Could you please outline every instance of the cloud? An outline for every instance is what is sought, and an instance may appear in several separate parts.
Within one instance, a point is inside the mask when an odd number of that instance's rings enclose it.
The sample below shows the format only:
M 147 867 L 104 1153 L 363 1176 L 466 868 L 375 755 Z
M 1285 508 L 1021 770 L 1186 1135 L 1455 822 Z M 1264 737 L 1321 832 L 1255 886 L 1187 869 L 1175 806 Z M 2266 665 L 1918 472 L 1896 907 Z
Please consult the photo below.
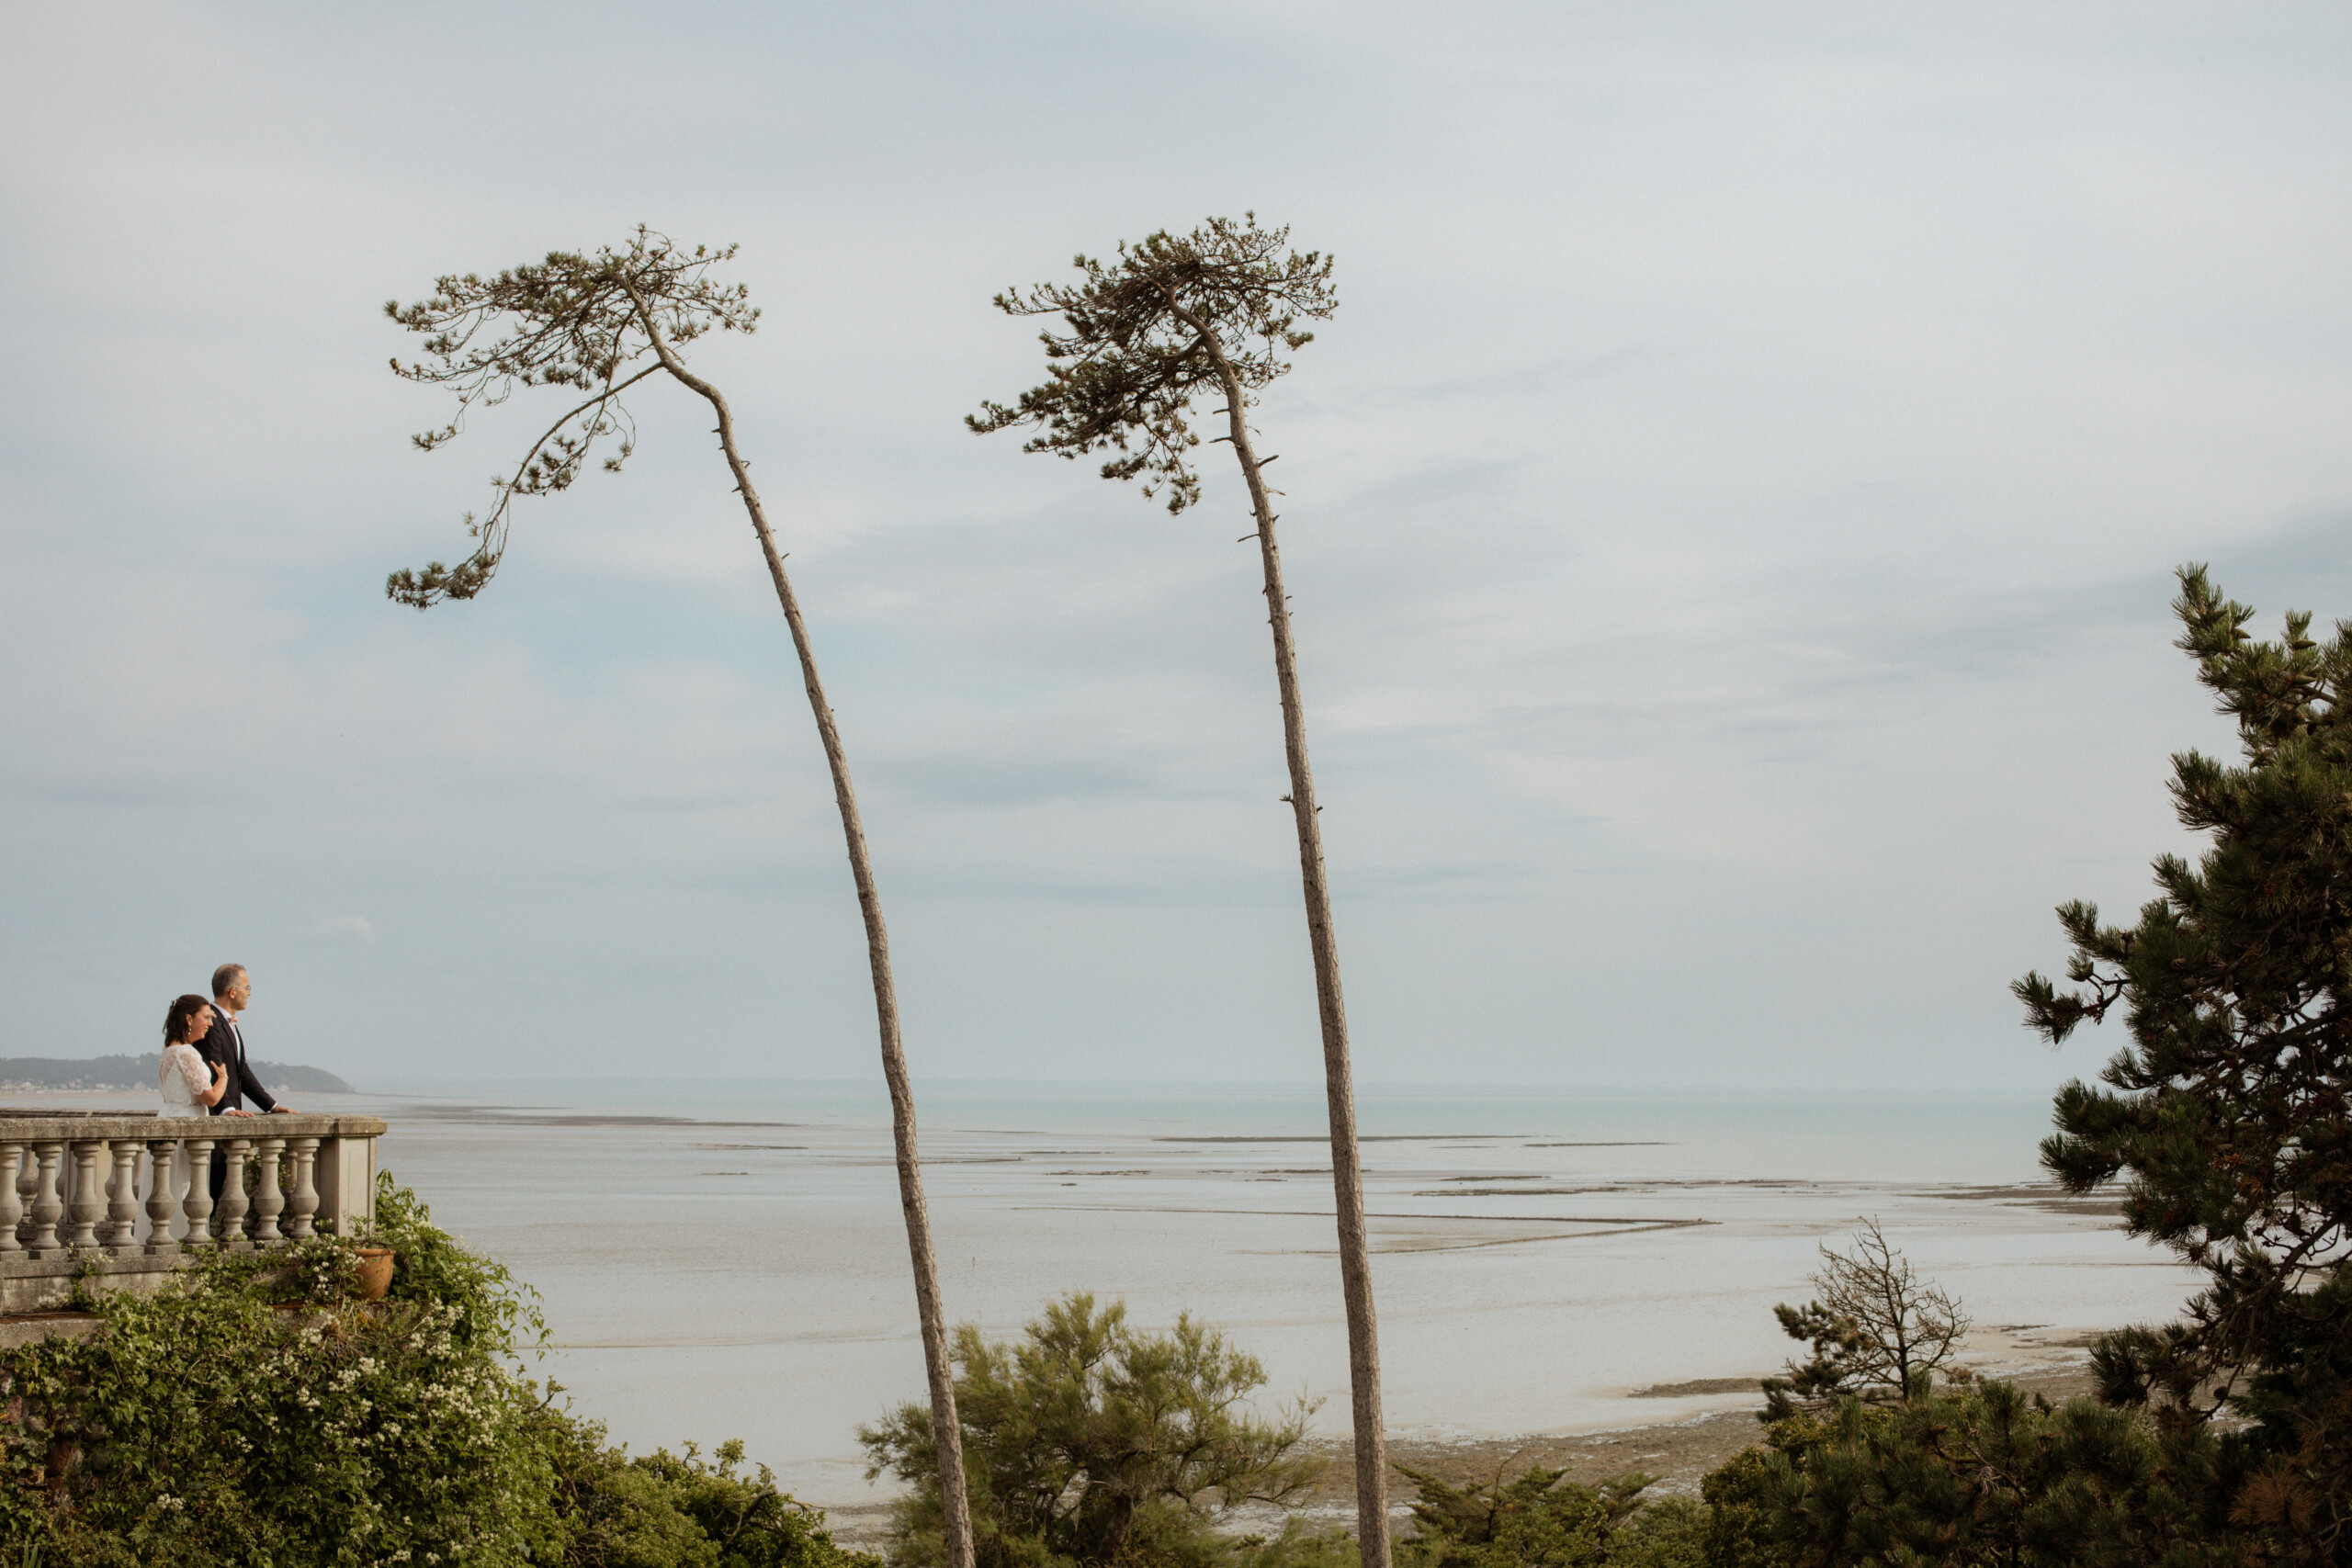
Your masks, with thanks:
M 1624 373 L 1641 367 L 1657 357 L 1656 351 L 1634 344 L 1591 355 L 1559 355 L 1537 363 L 1466 375 L 1449 376 L 1385 394 L 1386 399 L 1401 402 L 1458 399 L 1527 398 L 1541 396 L 1559 386 Z
M 375 933 L 369 920 L 360 916 L 341 916 L 325 919 L 290 933 L 289 939 L 295 945 L 310 947 L 368 945 L 375 942 Z
M 1923 10 L 1495 6 L 1463 17 L 1387 4 L 1250 19 L 1246 59 L 1166 18 L 1115 7 L 1023 5 L 1016 28 L 946 11 L 913 29 L 854 7 L 669 37 L 650 65 L 616 14 L 526 4 L 469 17 L 483 44 L 417 86 L 390 20 L 345 10 L 294 29 L 266 10 L 222 28 L 85 7 L 26 14 L 0 62 L 0 133 L 39 152 L 1 166 L 0 291 L 46 304 L 11 325 L 0 382 L 1 766 L 0 983 L 28 999 L 7 1028 L 129 1039 L 198 959 L 288 942 L 351 950 L 270 995 L 282 1028 L 458 1074 L 493 1047 L 514 1070 L 611 1070 L 691 1009 L 694 1071 L 830 1063 L 872 1028 L 833 797 L 770 588 L 695 399 L 649 394 L 631 468 L 527 506 L 492 592 L 421 617 L 382 602 L 383 573 L 457 547 L 456 520 L 542 419 L 525 395 L 431 461 L 405 445 L 447 411 L 383 368 L 406 344 L 378 302 L 652 220 L 688 239 L 737 240 L 763 330 L 693 345 L 741 424 L 848 748 L 910 996 L 926 998 L 938 1065 L 1016 1077 L 1081 1043 L 1112 1077 L 1156 1053 L 1215 1077 L 1311 1021 L 1264 609 L 1231 463 L 1204 448 L 1205 502 L 1183 518 L 957 421 L 1043 376 L 1033 328 L 989 310 L 988 296 L 1155 229 L 1249 206 L 1338 257 L 1344 308 L 1254 411 L 1278 478 L 1312 747 L 1365 1050 L 1408 1076 L 1573 1078 L 1603 1056 L 1662 1077 L 1838 1063 L 2013 1025 L 2003 981 L 2049 954 L 2048 907 L 2075 894 L 2129 907 L 2170 834 L 2164 757 L 2221 736 L 2164 619 L 2167 568 L 2192 558 L 2262 610 L 2348 611 L 2346 328 L 2339 23 L 2155 19 L 2126 39 L 2063 9 L 2004 32 Z M 498 94 L 500 62 L 521 47 L 569 83 L 694 93 L 727 124 L 571 124 Z M 452 999 L 430 1043 L 363 1004 L 397 950 L 400 979 Z M 1195 108 L 1182 139 L 1069 137 L 1161 100 Z M 1416 1023 L 1470 1047 L 1415 1065 Z M 1608 1048 L 1564 1057 L 1564 1017 Z M 104 955 L 80 978 L 37 947 Z

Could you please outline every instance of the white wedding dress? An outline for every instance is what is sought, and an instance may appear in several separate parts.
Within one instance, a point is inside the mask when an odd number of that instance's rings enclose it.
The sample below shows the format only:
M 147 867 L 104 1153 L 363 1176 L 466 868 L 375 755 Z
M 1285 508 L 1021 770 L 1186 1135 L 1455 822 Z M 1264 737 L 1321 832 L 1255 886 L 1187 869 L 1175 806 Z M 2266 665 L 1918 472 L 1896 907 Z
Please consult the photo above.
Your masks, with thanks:
M 210 1089 L 212 1077 L 197 1050 L 188 1043 L 175 1043 L 164 1047 L 159 1066 L 159 1090 L 162 1105 L 159 1115 L 168 1118 L 206 1116 L 209 1112 L 198 1097 Z
M 164 1047 L 159 1065 L 160 1119 L 203 1118 L 209 1115 L 209 1110 L 197 1097 L 210 1088 L 213 1076 L 198 1051 L 191 1044 L 176 1043 Z M 170 1183 L 167 1192 L 175 1209 L 189 1190 L 189 1159 L 184 1145 L 174 1151 L 166 1178 Z

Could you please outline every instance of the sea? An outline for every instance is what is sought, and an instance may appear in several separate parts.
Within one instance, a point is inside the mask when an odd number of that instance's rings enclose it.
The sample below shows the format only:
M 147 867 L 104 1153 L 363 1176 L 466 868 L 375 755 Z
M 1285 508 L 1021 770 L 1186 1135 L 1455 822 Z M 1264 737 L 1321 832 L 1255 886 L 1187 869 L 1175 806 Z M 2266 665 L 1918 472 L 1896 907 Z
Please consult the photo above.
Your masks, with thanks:
M 2098 1329 L 2173 1316 L 2198 1281 L 2168 1254 L 2121 1234 L 2112 1198 L 2063 1194 L 2038 1169 L 2048 1100 L 1629 1094 L 1371 1088 L 1358 1094 L 1387 1424 L 1393 1434 L 1430 1441 L 1611 1430 L 1686 1421 L 1758 1402 L 1736 1382 L 1775 1371 L 1794 1352 L 1770 1309 L 1806 1299 L 1820 1254 L 1872 1218 L 1920 1274 L 1958 1296 L 1974 1324 L 1970 1356 L 1991 1370 L 2048 1364 Z M 868 1479 L 856 1432 L 925 1390 L 886 1100 L 877 1083 L 478 1083 L 451 1094 L 312 1096 L 301 1107 L 383 1116 L 379 1163 L 427 1201 L 435 1222 L 506 1264 L 539 1293 L 550 1340 L 530 1369 L 635 1451 L 736 1438 L 802 1500 L 836 1508 L 870 1506 L 891 1489 Z M 1054 1297 L 1083 1290 L 1151 1328 L 1190 1313 L 1262 1361 L 1266 1409 L 1307 1401 L 1316 1432 L 1343 1436 L 1350 1404 L 1324 1103 L 1319 1087 L 995 1084 L 917 1085 L 924 1177 L 947 1314 L 1011 1338 Z

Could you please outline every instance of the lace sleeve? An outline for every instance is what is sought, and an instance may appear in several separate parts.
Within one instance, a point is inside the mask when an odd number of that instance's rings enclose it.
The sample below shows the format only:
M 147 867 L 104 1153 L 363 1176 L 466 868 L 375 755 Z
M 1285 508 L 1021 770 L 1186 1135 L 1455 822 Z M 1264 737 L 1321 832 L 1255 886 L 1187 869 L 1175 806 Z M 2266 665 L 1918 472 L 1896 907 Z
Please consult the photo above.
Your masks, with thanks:
M 193 1097 L 199 1097 L 211 1088 L 211 1077 L 199 1055 L 193 1047 L 183 1043 L 173 1046 L 166 1053 L 167 1064 L 177 1071 Z

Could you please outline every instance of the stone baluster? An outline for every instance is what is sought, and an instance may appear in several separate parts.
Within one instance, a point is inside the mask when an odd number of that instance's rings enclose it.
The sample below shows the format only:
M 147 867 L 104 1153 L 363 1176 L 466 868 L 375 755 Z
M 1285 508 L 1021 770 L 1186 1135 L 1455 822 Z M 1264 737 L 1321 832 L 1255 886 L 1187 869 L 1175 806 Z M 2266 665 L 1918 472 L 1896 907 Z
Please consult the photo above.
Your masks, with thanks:
M 319 1206 L 320 1195 L 314 1182 L 314 1169 L 320 1138 L 305 1136 L 287 1139 L 287 1146 L 293 1164 L 293 1188 L 288 1207 L 284 1232 L 291 1239 L 306 1239 L 314 1235 L 313 1218 Z
M 64 1145 L 61 1141 L 44 1140 L 34 1144 L 35 1185 L 30 1216 L 32 1230 L 28 1247 L 37 1257 L 52 1256 L 59 1248 L 56 1226 L 64 1211 L 59 1190 L 60 1166 Z
M 217 1231 L 221 1247 L 228 1250 L 250 1250 L 245 1224 L 251 1202 L 245 1189 L 247 1157 L 252 1150 L 253 1139 L 232 1136 L 220 1141 L 225 1153 L 225 1169 L 217 1211 Z
M 23 1209 L 18 1189 L 18 1169 L 28 1146 L 21 1141 L 0 1141 L 0 1257 L 21 1252 L 23 1245 L 17 1233 Z
M 98 1246 L 97 1223 L 106 1216 L 106 1202 L 99 1166 L 107 1146 L 105 1140 L 81 1140 L 71 1143 L 72 1178 L 68 1205 L 69 1228 L 63 1239 L 68 1247 L 90 1248 Z
M 172 1172 L 179 1141 L 175 1137 L 147 1140 L 151 1168 L 149 1193 L 144 1206 L 151 1228 L 145 1249 L 152 1256 L 175 1250 L 172 1234 L 174 1220 L 178 1212 L 178 1203 L 172 1192 Z
M 251 1234 L 255 1247 L 276 1244 L 283 1240 L 277 1219 L 285 1208 L 285 1195 L 279 1185 L 278 1176 L 281 1155 L 286 1145 L 284 1138 L 269 1137 L 258 1140 L 259 1171 L 253 1203 L 254 1220 Z
M 128 1256 L 139 1250 L 136 1235 L 139 1167 L 143 1149 L 141 1140 L 123 1138 L 109 1140 L 113 1171 L 108 1188 L 107 1225 L 104 1242 L 115 1256 Z
M 31 1246 L 34 1222 L 31 1216 L 38 1190 L 38 1160 L 31 1145 L 27 1145 L 15 1181 L 20 1203 L 19 1239 L 28 1247 Z
M 216 1245 L 210 1224 L 215 1203 L 210 1191 L 211 1152 L 216 1140 L 209 1136 L 189 1136 L 186 1141 L 190 1183 L 183 1204 L 187 1225 L 182 1246 L 190 1250 L 212 1247 Z

